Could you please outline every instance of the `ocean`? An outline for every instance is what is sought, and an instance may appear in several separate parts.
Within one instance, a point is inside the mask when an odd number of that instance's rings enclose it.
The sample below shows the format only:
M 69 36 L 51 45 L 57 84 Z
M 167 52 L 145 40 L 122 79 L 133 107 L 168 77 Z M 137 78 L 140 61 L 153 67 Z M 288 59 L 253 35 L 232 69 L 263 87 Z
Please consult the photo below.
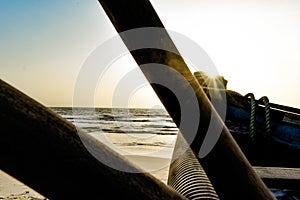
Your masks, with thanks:
M 76 108 L 72 109 L 72 107 L 52 107 L 51 109 L 59 114 L 66 119 L 77 125 L 79 127 L 90 133 L 90 132 L 94 132 L 101 131 L 108 133 L 125 133 L 146 134 L 169 135 L 177 135 L 178 130 L 176 126 L 173 121 L 165 110 L 161 109 L 147 109 L 133 108 L 129 109 L 121 108 Z
M 178 129 L 169 114 L 163 109 L 150 109 L 132 108 L 128 109 L 122 108 L 82 108 L 62 107 L 51 107 L 52 110 L 57 113 L 83 130 L 100 140 L 119 153 L 125 155 L 139 155 L 166 158 L 170 159 L 171 158 L 178 131 Z

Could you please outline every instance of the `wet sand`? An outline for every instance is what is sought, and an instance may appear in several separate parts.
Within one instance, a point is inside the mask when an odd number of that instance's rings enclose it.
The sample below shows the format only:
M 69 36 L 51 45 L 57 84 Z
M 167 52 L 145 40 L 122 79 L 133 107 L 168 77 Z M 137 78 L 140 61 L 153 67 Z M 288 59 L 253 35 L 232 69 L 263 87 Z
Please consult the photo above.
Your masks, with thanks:
M 14 199 L 23 200 L 43 200 L 48 199 L 43 196 L 29 187 L 25 185 L 21 182 L 14 178 L 9 175 L 1 170 L 0 171 L 0 199 L 10 200 Z

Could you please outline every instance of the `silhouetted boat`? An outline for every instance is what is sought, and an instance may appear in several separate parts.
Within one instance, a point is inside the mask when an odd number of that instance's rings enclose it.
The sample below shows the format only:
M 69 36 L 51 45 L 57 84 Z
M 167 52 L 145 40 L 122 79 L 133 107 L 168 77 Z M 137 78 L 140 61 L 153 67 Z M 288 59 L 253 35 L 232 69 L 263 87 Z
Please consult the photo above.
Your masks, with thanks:
M 225 80 L 223 76 L 214 77 L 218 83 L 215 87 L 209 87 L 209 78 L 204 72 L 195 72 L 194 74 L 198 81 L 205 91 L 209 98 L 211 98 L 212 90 L 217 91 L 223 91 L 223 98 L 219 95 L 215 97 L 214 102 L 222 103 L 226 102 L 226 114 L 225 123 L 240 147 L 252 165 L 257 166 L 291 167 L 300 168 L 300 109 L 272 103 L 271 104 L 266 96 L 265 96 L 257 100 L 252 93 L 247 94 L 244 96 L 234 91 L 226 89 L 227 80 Z M 223 99 L 226 95 L 226 101 Z

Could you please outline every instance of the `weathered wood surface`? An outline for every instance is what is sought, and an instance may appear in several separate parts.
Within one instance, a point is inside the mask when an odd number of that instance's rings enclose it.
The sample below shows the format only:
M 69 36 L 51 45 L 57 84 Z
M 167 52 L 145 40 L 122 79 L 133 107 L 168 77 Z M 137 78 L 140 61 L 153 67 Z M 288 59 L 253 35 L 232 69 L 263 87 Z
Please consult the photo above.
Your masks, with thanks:
M 135 167 L 122 157 L 114 152 L 98 141 L 88 136 L 84 131 L 78 131 L 74 125 L 23 93 L 1 80 L 0 81 L 0 168 L 4 171 L 37 191 L 49 199 L 101 199 L 105 198 L 112 199 L 155 199 L 159 200 L 164 199 L 186 199 L 174 190 L 147 173 L 129 173 L 116 170 L 109 167 L 99 161 L 89 153 L 83 144 L 81 138 L 89 142 L 91 147 L 101 158 L 136 172 L 141 172 L 141 170 Z
M 271 167 L 263 167 L 255 166 L 254 169 L 260 176 L 266 184 L 270 187 L 282 189 L 292 189 L 300 191 L 300 168 L 291 168 Z
M 261 200 L 274 199 L 274 197 L 258 175 L 254 170 L 238 146 L 227 128 L 221 120 L 209 101 L 206 95 L 189 69 L 166 30 L 162 29 L 159 33 L 154 33 L 150 36 L 138 35 L 131 37 L 124 36 L 123 32 L 126 31 L 139 28 L 152 27 L 165 28 L 156 12 L 148 0 L 132 0 L 128 1 L 108 0 L 99 0 L 107 15 L 124 42 L 133 57 L 150 83 L 152 87 L 177 126 L 181 131 L 184 138 L 191 138 L 192 131 L 188 131 L 190 126 L 180 126 L 182 107 L 190 108 L 191 112 L 195 111 L 194 106 L 190 100 L 192 96 L 196 96 L 199 107 L 201 119 L 196 123 L 198 128 L 197 135 L 191 143 L 191 147 L 197 156 L 210 125 L 213 127 L 221 127 L 222 133 L 217 143 L 209 154 L 205 157 L 200 159 L 202 165 L 219 196 L 222 199 L 238 200 L 242 199 L 247 200 Z M 180 93 L 183 100 L 179 101 L 173 92 L 166 86 L 159 84 L 155 84 L 157 80 L 168 80 L 168 83 Z M 166 70 L 159 70 L 160 68 L 150 65 L 144 65 L 151 63 L 157 63 L 161 65 L 168 66 Z M 135 49 L 134 47 L 140 46 L 145 40 L 148 46 L 144 48 Z M 186 88 L 193 88 L 190 94 Z M 158 46 L 165 48 L 157 48 Z M 162 49 L 169 49 L 167 51 Z M 192 126 L 196 124 L 190 124 Z

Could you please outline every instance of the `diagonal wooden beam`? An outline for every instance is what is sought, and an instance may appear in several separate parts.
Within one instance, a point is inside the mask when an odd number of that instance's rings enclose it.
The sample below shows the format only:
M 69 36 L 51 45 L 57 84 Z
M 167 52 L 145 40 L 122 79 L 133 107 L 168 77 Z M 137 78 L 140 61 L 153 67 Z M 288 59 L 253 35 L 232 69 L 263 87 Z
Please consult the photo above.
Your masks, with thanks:
M 176 97 L 170 89 L 159 84 L 154 84 L 158 80 L 168 80 L 181 94 L 186 94 L 186 88 L 193 88 L 193 95 L 196 95 L 199 106 L 200 117 L 198 131 L 194 139 L 191 143 L 191 147 L 197 156 L 201 145 L 204 139 L 210 123 L 214 126 L 222 128 L 221 136 L 212 151 L 205 158 L 199 158 L 202 165 L 221 199 L 238 199 L 261 200 L 274 199 L 274 197 L 258 175 L 254 170 L 234 140 L 229 131 L 218 115 L 195 78 L 180 55 L 175 45 L 165 29 L 158 34 L 150 37 L 152 46 L 163 46 L 173 51 L 166 51 L 154 48 L 134 49 L 139 41 L 134 37 L 128 37 L 122 33 L 136 28 L 156 27 L 165 28 L 156 12 L 148 0 L 132 0 L 128 1 L 108 0 L 99 0 L 107 15 L 135 60 L 150 83 L 155 92 L 178 127 L 180 128 L 184 138 L 190 138 L 188 129 L 183 130 L 180 125 L 181 115 L 180 102 L 176 101 Z M 154 66 L 146 65 L 149 63 L 157 63 L 169 67 L 168 70 L 160 70 L 159 66 L 153 71 Z M 186 107 L 189 107 L 189 96 L 185 95 L 185 97 L 182 101 Z M 216 119 L 211 122 L 211 118 Z M 146 36 L 145 40 L 149 39 Z
M 52 200 L 61 199 L 131 199 L 166 200 L 173 199 L 184 200 L 186 198 L 154 177 L 131 164 L 128 160 L 116 153 L 105 145 L 83 131 L 79 130 L 71 123 L 41 104 L 0 79 L 0 168 L 7 173 L 35 190 L 44 196 Z M 82 142 L 84 140 L 89 143 L 91 148 L 97 152 L 98 157 L 106 160 L 107 162 L 117 164 L 134 173 L 126 172 L 111 168 L 98 160 L 90 153 Z

